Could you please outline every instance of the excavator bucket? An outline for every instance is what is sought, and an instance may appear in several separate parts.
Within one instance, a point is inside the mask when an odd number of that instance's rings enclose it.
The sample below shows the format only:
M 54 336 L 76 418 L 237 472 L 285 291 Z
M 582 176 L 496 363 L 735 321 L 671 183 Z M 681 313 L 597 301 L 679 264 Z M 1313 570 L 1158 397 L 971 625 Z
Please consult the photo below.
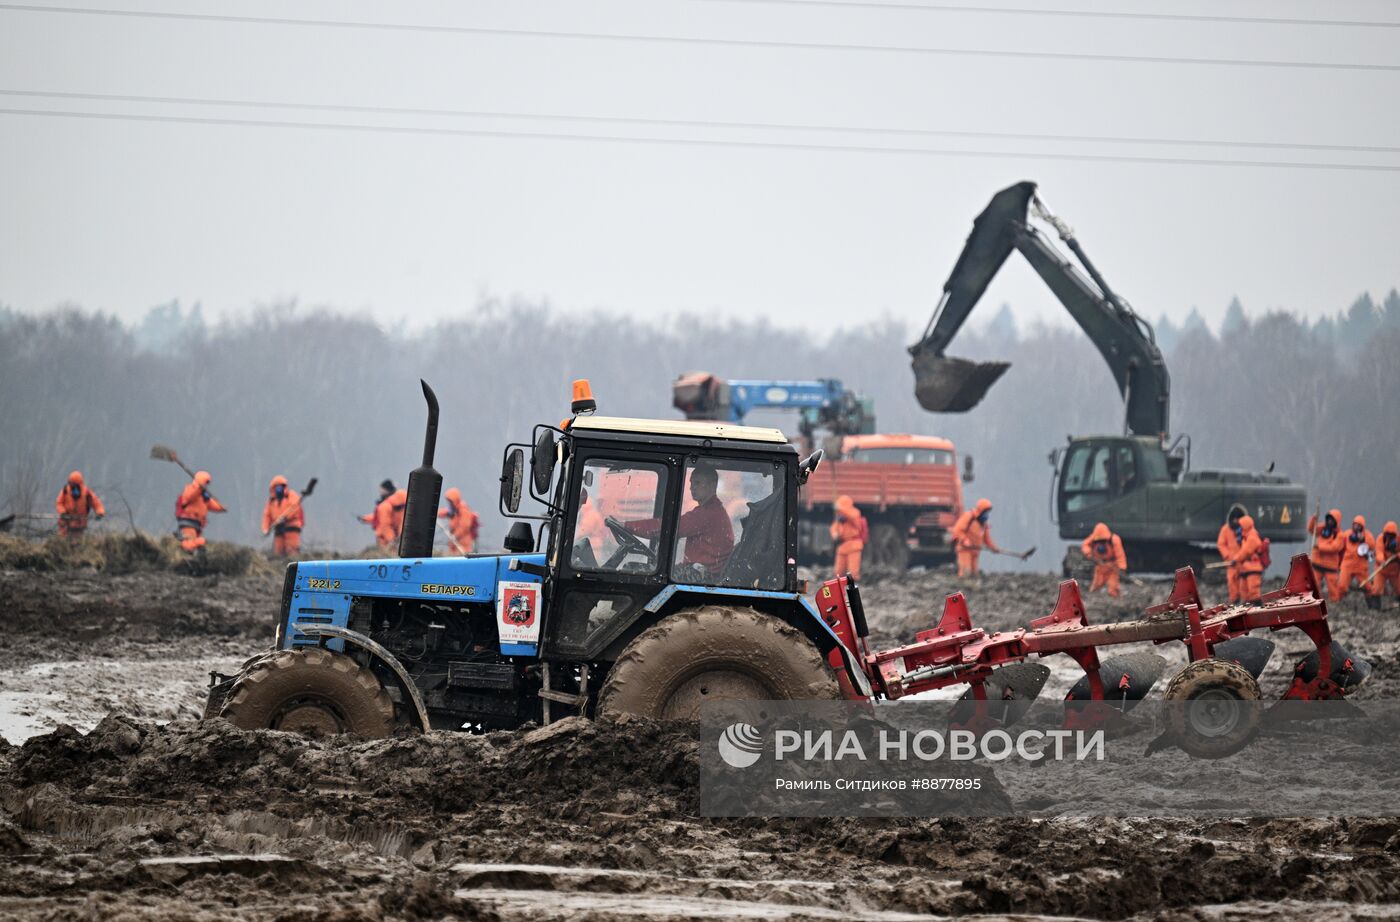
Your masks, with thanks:
M 1242 636 L 1215 645 L 1213 655 L 1218 659 L 1239 664 L 1251 673 L 1257 680 L 1267 665 L 1275 646 L 1274 642 L 1265 638 Z M 1316 654 L 1314 653 L 1314 672 L 1316 669 Z
M 1353 655 L 1337 641 L 1332 641 L 1330 651 L 1332 666 L 1330 678 L 1339 686 L 1348 691 L 1360 686 L 1371 675 L 1372 667 L 1368 662 Z M 1295 665 L 1295 674 L 1305 682 L 1309 682 L 1317 677 L 1320 659 L 1318 651 L 1314 651 Z
M 976 406 L 991 387 L 1009 367 L 1009 363 L 1000 361 L 976 362 L 965 359 L 937 355 L 930 351 L 915 353 L 912 364 L 915 377 L 915 395 L 921 406 L 931 412 L 964 412 Z
M 987 716 L 997 721 L 1004 727 L 1012 725 L 1024 717 L 1040 693 L 1050 674 L 1050 669 L 1042 664 L 1021 662 L 995 668 L 985 682 Z M 949 722 L 955 726 L 966 726 L 976 714 L 976 704 L 970 687 L 954 707 Z
M 964 412 L 976 406 L 1009 366 L 1006 362 L 977 362 L 943 355 L 944 350 L 1015 247 L 1018 230 L 1024 226 L 1036 185 L 1029 181 L 1018 183 L 999 192 L 976 219 L 963 250 L 943 287 L 943 297 L 938 310 L 920 342 L 911 347 L 916 397 L 923 408 L 931 412 Z
M 1101 664 L 1100 675 L 1103 685 L 1104 700 L 1121 712 L 1126 712 L 1146 696 L 1164 672 L 1167 660 L 1156 654 L 1141 652 L 1110 657 Z M 1086 674 L 1072 688 L 1066 698 L 1066 711 L 1075 708 L 1074 702 L 1089 701 L 1091 692 L 1089 679 Z

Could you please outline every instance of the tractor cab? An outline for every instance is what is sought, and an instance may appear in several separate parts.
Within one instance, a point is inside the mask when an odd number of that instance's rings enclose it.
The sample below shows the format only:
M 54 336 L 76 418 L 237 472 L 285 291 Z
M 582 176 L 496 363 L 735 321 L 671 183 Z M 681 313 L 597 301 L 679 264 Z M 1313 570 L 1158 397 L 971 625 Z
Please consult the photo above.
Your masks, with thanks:
M 797 490 L 801 476 L 797 451 L 778 430 L 716 422 L 657 420 L 579 415 L 560 427 L 536 426 L 532 445 L 507 445 L 501 487 L 501 511 L 510 518 L 539 520 L 550 599 L 542 640 L 543 656 L 592 657 L 606 654 L 638 616 L 661 595 L 774 593 L 794 597 L 798 589 L 795 560 Z M 543 510 L 534 514 L 521 511 L 522 488 L 527 479 L 531 497 Z

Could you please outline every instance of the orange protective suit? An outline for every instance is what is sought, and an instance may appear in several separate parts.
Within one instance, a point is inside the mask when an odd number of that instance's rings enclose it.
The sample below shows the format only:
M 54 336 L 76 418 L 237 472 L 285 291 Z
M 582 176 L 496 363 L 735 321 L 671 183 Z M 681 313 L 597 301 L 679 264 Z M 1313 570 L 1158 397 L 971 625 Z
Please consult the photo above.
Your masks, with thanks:
M 479 531 L 479 517 L 462 498 L 459 490 L 454 487 L 445 491 L 444 497 L 448 505 L 438 510 L 438 517 L 448 519 L 448 527 L 457 551 L 464 556 L 472 553 Z
M 105 516 L 105 509 L 99 497 L 86 486 L 81 471 L 72 471 L 67 481 L 56 498 L 55 505 L 58 516 L 57 526 L 59 534 L 74 539 L 81 537 L 87 528 L 89 515 L 95 515 L 99 520 Z
M 1376 570 L 1369 591 L 1371 595 L 1378 597 L 1383 596 L 1387 585 L 1400 597 L 1400 529 L 1395 521 L 1388 521 L 1376 537 L 1373 547 Z
M 973 509 L 964 511 L 956 522 L 952 530 L 957 556 L 958 575 L 962 577 L 978 575 L 980 571 L 979 563 L 980 553 L 984 547 L 996 551 L 1001 550 L 992 539 L 988 519 L 993 504 L 987 499 L 983 498 L 978 500 Z
M 1240 548 L 1240 535 L 1236 533 L 1237 519 L 1235 523 L 1228 521 L 1221 528 L 1217 538 L 1217 549 L 1223 561 L 1232 561 Z M 1234 603 L 1240 601 L 1240 582 L 1236 567 L 1232 566 L 1227 569 L 1228 592 L 1229 602 Z
M 1326 515 L 1333 521 L 1329 527 L 1326 522 L 1318 523 L 1315 515 L 1309 518 L 1308 533 L 1315 536 L 1314 543 L 1310 555 L 1310 560 L 1319 589 L 1325 586 L 1327 590 L 1334 591 L 1339 579 L 1340 567 L 1346 544 L 1346 534 L 1341 530 L 1342 514 L 1339 509 L 1330 509 Z
M 1359 582 L 1367 590 L 1372 564 L 1371 556 L 1375 545 L 1375 537 L 1366 527 L 1365 516 L 1355 515 L 1352 521 L 1352 529 L 1343 535 L 1344 545 L 1337 582 L 1332 590 L 1331 597 L 1334 602 L 1342 599 L 1350 589 L 1353 581 Z
M 847 573 L 859 581 L 864 543 L 868 536 L 868 524 L 850 496 L 842 495 L 837 498 L 835 505 L 835 518 L 830 527 L 830 533 L 835 545 L 835 575 L 839 578 Z
M 1235 571 L 1239 584 L 1239 601 L 1246 602 L 1258 601 L 1261 596 L 1262 578 L 1264 567 L 1261 555 L 1264 549 L 1263 540 L 1255 528 L 1252 516 L 1245 515 L 1238 520 L 1241 529 L 1240 546 L 1231 559 L 1233 565 L 1230 569 Z
M 185 550 L 195 552 L 206 544 L 203 533 L 210 512 L 222 513 L 228 510 L 207 490 L 212 480 L 207 471 L 197 471 L 193 481 L 184 488 L 177 500 L 175 511 L 177 522 L 177 533 Z
M 370 523 L 374 529 L 377 542 L 380 547 L 388 549 L 394 548 L 402 532 L 404 515 L 407 499 L 407 490 L 398 489 L 381 500 L 370 517 Z
M 1118 597 L 1120 593 L 1120 574 L 1126 571 L 1126 557 L 1120 537 L 1112 533 L 1105 523 L 1097 523 L 1094 529 L 1081 545 L 1081 551 L 1088 558 L 1094 562 L 1095 566 L 1090 592 L 1104 588 L 1111 597 Z
M 265 536 L 271 531 L 274 537 L 273 549 L 276 556 L 289 557 L 299 553 L 302 530 L 304 526 L 304 514 L 300 494 L 289 486 L 286 477 L 277 474 L 271 481 L 269 487 L 269 497 L 263 512 L 262 523 L 262 532 Z

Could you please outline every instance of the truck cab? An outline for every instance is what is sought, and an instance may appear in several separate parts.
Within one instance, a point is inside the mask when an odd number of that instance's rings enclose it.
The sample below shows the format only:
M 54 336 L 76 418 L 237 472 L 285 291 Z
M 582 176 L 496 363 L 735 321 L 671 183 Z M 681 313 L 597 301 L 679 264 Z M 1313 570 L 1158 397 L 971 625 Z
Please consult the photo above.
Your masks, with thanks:
M 702 702 L 716 698 L 771 699 L 868 695 L 871 687 L 860 662 L 798 584 L 796 557 L 798 489 L 820 462 L 820 453 L 803 460 L 779 430 L 712 422 L 633 419 L 592 415 L 592 397 L 575 401 L 575 416 L 560 426 L 537 425 L 530 442 L 506 446 L 501 477 L 500 511 L 513 519 L 504 554 L 436 558 L 427 550 L 406 554 L 407 525 L 398 559 L 301 561 L 288 566 L 273 649 L 250 660 L 236 676 L 213 675 L 206 713 L 246 727 L 382 736 L 407 728 L 487 730 L 549 721 L 563 715 L 626 712 L 659 718 L 692 718 Z M 424 466 L 410 478 L 410 515 L 414 488 L 430 491 L 434 511 L 441 479 L 429 465 L 436 416 L 432 412 Z

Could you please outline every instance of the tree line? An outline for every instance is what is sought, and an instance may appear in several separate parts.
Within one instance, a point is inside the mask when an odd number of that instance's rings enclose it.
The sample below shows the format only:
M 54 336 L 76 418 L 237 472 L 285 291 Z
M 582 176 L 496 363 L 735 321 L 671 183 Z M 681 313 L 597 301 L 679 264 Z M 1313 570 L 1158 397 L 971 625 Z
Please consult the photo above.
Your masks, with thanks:
M 33 315 L 0 308 L 0 513 L 48 510 L 69 469 L 80 468 L 117 518 L 154 533 L 172 530 L 174 501 L 185 479 L 176 466 L 148 459 L 152 443 L 170 444 L 191 464 L 212 472 L 214 491 L 232 511 L 211 521 L 210 538 L 256 543 L 269 479 L 280 472 L 299 488 L 312 475 L 321 480 L 307 507 L 307 545 L 349 551 L 371 544 L 370 531 L 354 517 L 369 510 L 385 477 L 401 485 L 420 458 L 425 411 L 417 379 L 429 380 L 443 405 L 436 466 L 483 517 L 483 550 L 498 546 L 507 525 L 495 503 L 502 447 L 528 438 L 532 424 L 566 417 L 572 378 L 590 377 L 603 414 L 671 417 L 670 384 L 682 371 L 707 370 L 727 377 L 836 378 L 875 401 L 880 430 L 945 435 L 977 460 L 969 500 L 984 494 L 995 501 L 994 532 L 1001 544 L 1042 547 L 1028 567 L 1056 567 L 1062 543 L 1049 519 L 1050 451 L 1071 435 L 1122 432 L 1122 401 L 1101 357 L 1078 331 L 1041 325 L 1020 331 L 1009 308 L 959 337 L 952 352 L 972 358 L 1010 360 L 1012 368 L 972 413 L 929 415 L 915 403 L 906 350 L 918 331 L 888 318 L 822 335 L 767 323 L 678 316 L 652 322 L 608 313 L 566 314 L 520 300 L 486 300 L 461 317 L 414 331 L 386 328 L 363 316 L 283 305 L 211 325 L 196 311 L 168 304 L 133 324 L 75 307 Z M 1395 399 L 1400 339 L 1400 297 L 1392 291 L 1367 321 L 1356 306 L 1324 324 L 1279 311 L 1253 317 L 1232 308 L 1218 333 L 1201 324 L 1159 325 L 1173 385 L 1173 430 L 1193 436 L 1193 465 L 1261 469 L 1271 464 L 1308 487 L 1309 499 L 1381 520 L 1400 516 L 1400 406 Z M 795 429 L 795 419 L 762 412 L 749 421 Z

